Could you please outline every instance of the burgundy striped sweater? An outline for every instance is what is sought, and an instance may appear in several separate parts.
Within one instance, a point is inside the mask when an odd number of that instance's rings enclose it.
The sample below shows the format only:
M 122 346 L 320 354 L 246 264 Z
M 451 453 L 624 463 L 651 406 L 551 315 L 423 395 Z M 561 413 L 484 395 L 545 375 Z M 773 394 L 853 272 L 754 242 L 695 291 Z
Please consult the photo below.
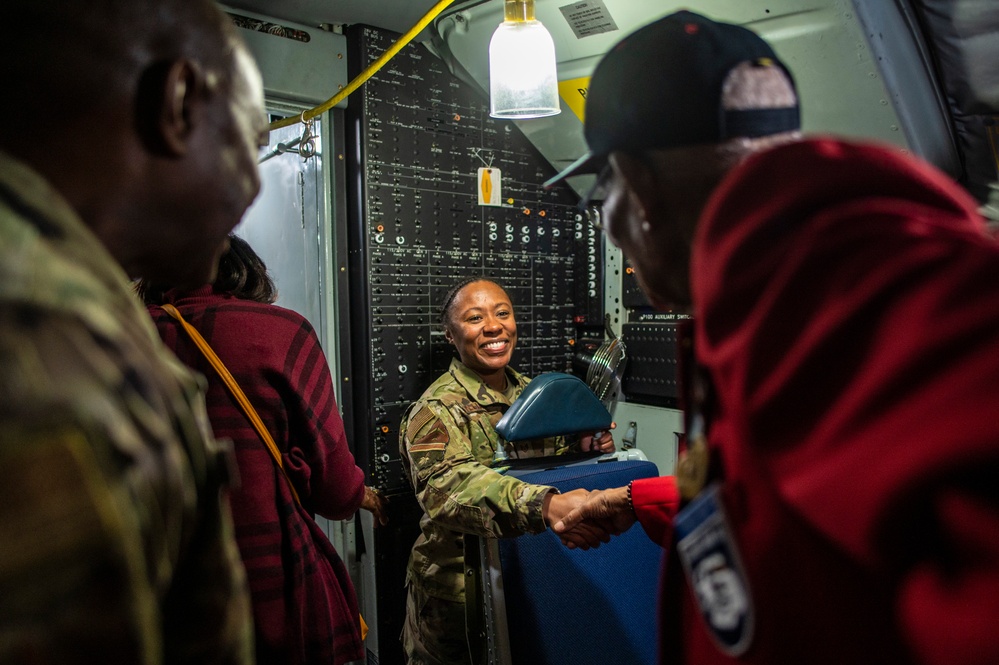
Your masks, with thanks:
M 176 321 L 156 305 L 149 308 L 162 338 L 183 362 L 208 378 L 207 409 L 216 436 L 233 440 L 241 483 L 231 498 L 237 540 L 247 572 L 252 597 L 259 664 L 345 663 L 363 657 L 355 592 L 341 558 L 310 515 L 311 511 L 331 519 L 347 519 L 359 508 L 364 492 L 364 474 L 357 466 L 347 444 L 327 362 L 313 328 L 301 315 L 283 308 L 213 293 L 210 285 L 184 293 L 170 291 L 165 296 L 206 339 L 243 389 L 283 454 L 284 465 L 306 509 L 298 506 L 267 448 L 219 378 Z

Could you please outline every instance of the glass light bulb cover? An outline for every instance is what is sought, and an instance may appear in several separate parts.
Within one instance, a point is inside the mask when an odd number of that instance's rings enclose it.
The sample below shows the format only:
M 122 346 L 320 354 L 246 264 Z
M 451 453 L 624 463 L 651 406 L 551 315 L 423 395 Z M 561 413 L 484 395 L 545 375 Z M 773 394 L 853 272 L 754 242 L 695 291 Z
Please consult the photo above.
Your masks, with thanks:
M 560 110 L 554 43 L 549 33 L 539 21 L 503 22 L 498 26 L 491 39 L 489 49 L 490 91 L 490 113 L 492 117 L 513 119 L 541 117 L 558 114 Z

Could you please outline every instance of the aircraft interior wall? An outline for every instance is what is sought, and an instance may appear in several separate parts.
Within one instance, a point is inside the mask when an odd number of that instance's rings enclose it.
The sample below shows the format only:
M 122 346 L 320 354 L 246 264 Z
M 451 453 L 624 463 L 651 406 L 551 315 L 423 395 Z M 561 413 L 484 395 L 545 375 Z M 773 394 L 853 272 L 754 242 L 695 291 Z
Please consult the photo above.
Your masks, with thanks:
M 391 497 L 392 523 L 373 532 L 375 600 L 378 616 L 376 642 L 380 663 L 402 662 L 398 639 L 403 617 L 405 568 L 410 547 L 418 534 L 419 511 L 400 461 L 398 428 L 407 406 L 448 367 L 452 354 L 439 327 L 437 305 L 451 284 L 467 275 L 485 275 L 505 285 L 516 307 L 519 339 L 512 366 L 532 377 L 547 371 L 572 372 L 576 349 L 602 341 L 604 333 L 602 290 L 596 287 L 604 278 L 602 238 L 576 207 L 577 196 L 565 187 L 545 192 L 540 184 L 555 172 L 512 123 L 489 118 L 487 100 L 451 75 L 441 61 L 420 46 L 411 44 L 352 98 L 347 113 L 349 202 L 352 354 L 355 365 L 354 445 L 368 446 L 368 479 Z M 388 47 L 396 36 L 370 27 L 348 31 L 352 67 L 363 68 Z

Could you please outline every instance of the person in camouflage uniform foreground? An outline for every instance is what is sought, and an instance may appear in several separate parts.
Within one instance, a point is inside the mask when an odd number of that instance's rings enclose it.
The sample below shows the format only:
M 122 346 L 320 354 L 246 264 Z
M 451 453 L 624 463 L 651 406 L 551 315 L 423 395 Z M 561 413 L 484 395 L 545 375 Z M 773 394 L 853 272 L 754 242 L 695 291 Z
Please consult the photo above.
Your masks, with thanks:
M 561 454 L 576 449 L 612 452 L 615 444 L 608 431 L 595 441 L 588 435 L 571 447 L 562 437 L 506 444 L 493 428 L 531 380 L 507 366 L 517 341 L 516 321 L 510 298 L 501 286 L 485 278 L 470 278 L 457 283 L 445 298 L 440 315 L 446 339 L 456 347 L 460 359 L 452 360 L 449 371 L 436 380 L 408 410 L 399 429 L 402 460 L 424 514 L 421 520 L 422 532 L 413 548 L 407 571 L 407 613 L 401 637 L 409 665 L 458 665 L 472 662 L 465 630 L 465 534 L 487 537 L 508 537 L 541 532 L 585 499 L 589 492 L 578 489 L 561 495 L 552 487 L 529 484 L 489 468 L 501 447 L 500 457 L 519 458 Z
M 228 461 L 210 431 L 198 379 L 163 346 L 148 315 L 129 288 L 130 277 L 184 283 L 211 281 L 222 243 L 260 189 L 255 159 L 266 128 L 261 77 L 227 17 L 210 0 L 103 0 L 99 2 L 12 0 L 4 4 L 4 37 L 0 42 L 0 86 L 8 97 L 0 110 L 0 663 L 239 664 L 253 662 L 249 599 L 227 506 L 219 492 L 228 484 Z

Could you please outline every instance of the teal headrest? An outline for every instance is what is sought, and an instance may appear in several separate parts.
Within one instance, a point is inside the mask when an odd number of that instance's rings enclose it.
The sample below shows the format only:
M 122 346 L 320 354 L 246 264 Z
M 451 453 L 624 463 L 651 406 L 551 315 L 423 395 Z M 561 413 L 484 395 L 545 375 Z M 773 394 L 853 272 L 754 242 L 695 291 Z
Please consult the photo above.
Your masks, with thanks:
M 496 431 L 507 441 L 517 441 L 578 433 L 591 433 L 609 428 L 612 421 L 611 415 L 589 387 L 581 380 L 573 375 L 552 372 L 540 375 L 532 380 L 496 425 Z

